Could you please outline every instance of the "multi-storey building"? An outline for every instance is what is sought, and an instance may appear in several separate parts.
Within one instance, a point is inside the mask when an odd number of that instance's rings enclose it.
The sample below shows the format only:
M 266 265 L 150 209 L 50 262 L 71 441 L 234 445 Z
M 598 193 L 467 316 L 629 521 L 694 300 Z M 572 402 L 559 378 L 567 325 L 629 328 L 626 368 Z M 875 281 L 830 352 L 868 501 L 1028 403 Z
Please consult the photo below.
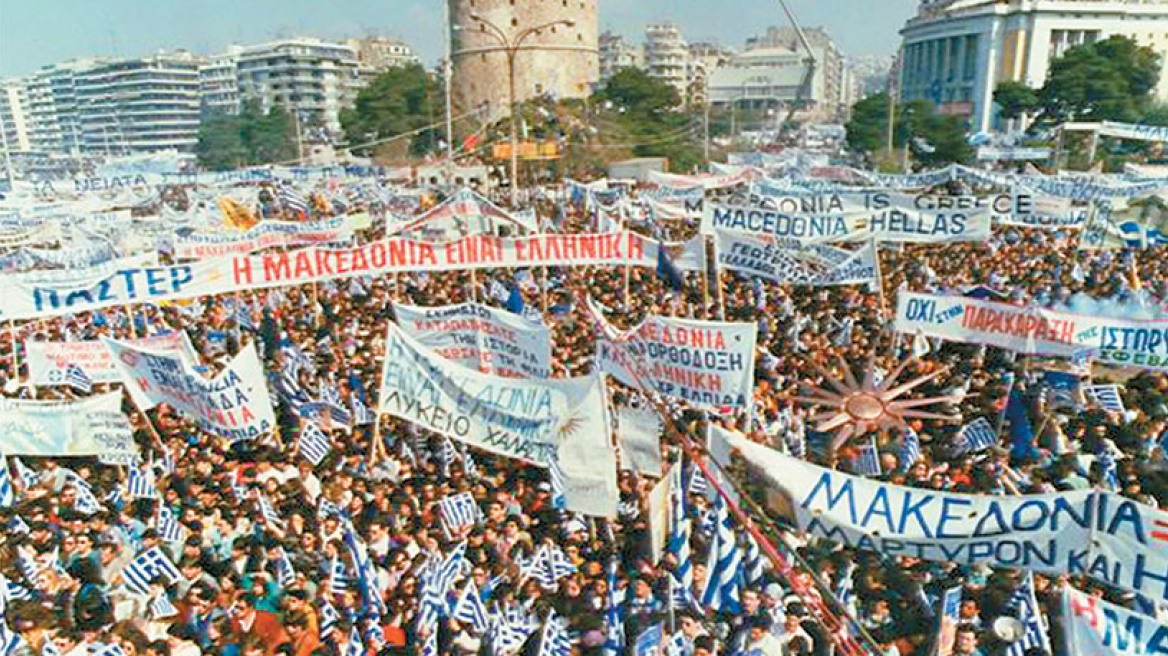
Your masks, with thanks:
M 655 24 L 645 27 L 644 66 L 648 76 L 662 81 L 675 88 L 684 102 L 686 97 L 689 83 L 689 53 L 688 46 L 679 28 L 670 24 Z
M 373 72 L 381 72 L 392 68 L 419 63 L 419 58 L 409 46 L 401 42 L 385 38 L 349 38 L 341 42 L 356 53 L 361 66 Z
M 241 102 L 237 67 L 239 56 L 243 49 L 239 46 L 232 46 L 225 52 L 211 57 L 199 67 L 199 90 L 202 116 L 207 117 L 218 115 L 231 115 L 238 114 Z
M 708 98 L 708 82 L 711 74 L 718 69 L 728 64 L 735 54 L 732 50 L 718 44 L 702 42 L 691 44 L 687 47 L 686 98 L 690 104 L 699 105 L 704 104 Z
M 339 116 L 341 109 L 353 103 L 362 84 L 360 63 L 356 51 L 348 46 L 310 38 L 294 38 L 245 47 L 237 55 L 237 74 L 241 101 L 255 100 L 264 112 L 278 105 L 293 114 L 305 129 L 321 129 L 336 137 L 341 131 Z
M 611 78 L 616 72 L 624 68 L 638 68 L 641 64 L 641 56 L 640 49 L 632 45 L 621 35 L 606 31 L 599 36 L 600 81 L 605 82 Z
M 1163 55 L 1168 54 L 1168 3 L 1164 0 L 924 0 L 920 5 L 916 16 L 908 20 L 900 32 L 903 39 L 899 88 L 902 99 L 928 99 L 943 113 L 967 117 L 971 131 L 984 131 L 997 127 L 992 93 L 1000 82 L 1019 81 L 1038 88 L 1044 83 L 1051 62 L 1072 46 L 1120 35 L 1127 36 Z M 1163 71 L 1154 95 L 1161 100 L 1168 99 L 1168 76 Z
M 9 153 L 31 151 L 28 120 L 28 103 L 26 85 L 22 80 L 8 80 L 0 82 L 0 145 Z
M 180 51 L 138 58 L 106 62 L 77 72 L 75 77 L 76 115 L 81 134 L 81 151 L 90 154 L 122 155 L 172 150 L 191 153 L 196 145 L 200 118 L 199 85 L 199 57 Z
M 75 90 L 75 78 L 78 73 L 99 64 L 97 59 L 75 59 L 42 68 L 26 79 L 28 106 L 28 126 L 31 149 L 41 152 L 74 155 L 80 154 L 82 140 L 80 124 L 77 117 L 77 102 Z

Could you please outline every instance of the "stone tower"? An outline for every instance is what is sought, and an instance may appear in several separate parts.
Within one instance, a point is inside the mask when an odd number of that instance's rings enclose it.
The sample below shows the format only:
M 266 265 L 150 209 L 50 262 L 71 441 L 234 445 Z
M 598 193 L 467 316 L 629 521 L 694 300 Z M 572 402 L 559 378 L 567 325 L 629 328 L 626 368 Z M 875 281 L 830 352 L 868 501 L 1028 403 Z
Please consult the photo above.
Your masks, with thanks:
M 490 30 L 472 16 L 480 17 L 499 27 L 508 39 L 513 40 L 530 28 L 564 19 L 574 20 L 575 24 L 570 27 L 563 25 L 543 29 L 524 38 L 515 60 L 516 100 L 520 101 L 549 92 L 558 98 L 577 98 L 587 96 L 599 79 L 598 23 L 598 0 L 446 0 L 449 4 L 454 100 L 460 111 L 468 111 L 487 102 L 492 110 L 506 107 L 508 100 L 508 69 L 505 51 Z

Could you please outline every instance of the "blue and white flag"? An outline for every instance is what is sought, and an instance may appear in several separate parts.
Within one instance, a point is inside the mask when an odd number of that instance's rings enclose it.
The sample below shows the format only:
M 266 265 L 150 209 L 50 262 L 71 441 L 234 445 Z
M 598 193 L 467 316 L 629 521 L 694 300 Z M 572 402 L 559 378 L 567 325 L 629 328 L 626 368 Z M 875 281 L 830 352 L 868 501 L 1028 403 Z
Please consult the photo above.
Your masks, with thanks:
M 322 429 L 313 422 L 307 422 L 302 427 L 298 443 L 300 455 L 315 466 L 319 465 L 327 456 L 332 447 L 331 439 Z
M 323 641 L 332 635 L 337 627 L 340 617 L 335 608 L 326 599 L 321 601 L 320 610 L 320 621 L 319 630 L 320 634 L 319 638 Z
M 178 611 L 171 601 L 167 593 L 164 590 L 149 602 L 149 609 L 151 616 L 154 620 L 159 620 L 177 615 Z
M 470 627 L 476 635 L 481 635 L 489 628 L 490 616 L 480 596 L 479 590 L 472 579 L 467 584 L 451 612 L 451 618 Z
M 1100 466 L 1104 487 L 1111 491 L 1115 491 L 1119 489 L 1119 482 L 1117 464 L 1115 456 L 1109 451 L 1105 449 L 1097 457 L 1097 461 Z
M 373 414 L 362 400 L 357 392 L 351 392 L 350 397 L 352 412 L 352 422 L 353 426 L 362 426 L 375 423 L 376 419 L 375 415 Z
M 365 651 L 362 639 L 356 624 L 351 627 L 344 652 L 344 656 L 364 656 Z
M 565 508 L 566 502 L 566 482 L 565 475 L 560 465 L 558 456 L 551 454 L 548 458 L 548 466 L 547 468 L 551 490 L 551 503 L 553 508 L 560 509 Z
M 0 453 L 0 507 L 12 507 L 16 502 L 16 493 L 14 484 L 8 467 L 6 458 Z
M 137 465 L 130 465 L 128 468 L 127 492 L 131 498 L 140 498 L 153 499 L 157 497 L 157 493 L 153 479 L 152 472 Z
M 79 365 L 68 363 L 62 368 L 55 368 L 49 372 L 48 376 L 50 385 L 61 384 L 66 385 L 76 390 L 86 394 L 92 393 L 93 382 L 87 373 Z
M 260 492 L 258 495 L 258 503 L 263 521 L 268 526 L 278 529 L 282 529 L 284 525 L 284 521 L 280 517 L 273 505 L 264 493 Z
M 757 586 L 765 577 L 770 562 L 764 555 L 758 543 L 752 534 L 746 533 L 745 537 L 746 549 L 744 565 L 744 583 L 748 586 Z
M 178 542 L 183 540 L 183 528 L 174 515 L 170 508 L 164 504 L 160 504 L 157 516 L 157 530 L 163 541 L 170 543 Z
M 743 575 L 742 566 L 742 555 L 738 545 L 729 511 L 724 499 L 720 495 L 715 502 L 715 528 L 707 566 L 707 583 L 702 600 L 703 606 L 711 611 L 734 614 L 740 612 L 740 603 L 739 592 Z
M 911 426 L 905 426 L 902 445 L 900 454 L 901 468 L 906 470 L 913 466 L 921 457 L 921 445 L 919 436 Z
M 287 588 L 294 584 L 296 576 L 290 557 L 282 546 L 277 548 L 278 555 L 273 565 L 276 572 L 279 585 L 284 588 Z
M 472 493 L 468 491 L 442 498 L 439 502 L 439 509 L 445 526 L 450 534 L 455 534 L 467 527 L 477 524 L 481 516 L 480 510 Z
M 1025 628 L 1025 632 L 1022 638 L 1010 644 L 1005 651 L 1006 656 L 1024 656 L 1032 648 L 1040 648 L 1046 653 L 1051 653 L 1051 646 L 1046 627 L 1038 605 L 1033 584 L 1033 573 L 1027 571 L 1022 586 L 1015 591 L 1007 605 L 1007 610 L 1021 622 Z
M 1091 402 L 1095 403 L 1105 410 L 1120 413 L 1124 413 L 1125 409 L 1120 391 L 1120 386 L 1116 384 L 1106 384 L 1104 385 L 1083 385 L 1082 389 L 1087 399 Z
M 568 633 L 554 609 L 550 609 L 544 623 L 544 627 L 540 640 L 538 656 L 571 656 L 571 644 Z
M 993 446 L 998 442 L 993 426 L 983 416 L 961 427 L 958 437 L 958 445 L 962 452 L 977 452 Z
M 673 555 L 677 563 L 671 574 L 672 580 L 670 601 L 678 608 L 697 607 L 697 601 L 694 596 L 693 585 L 693 570 L 690 543 L 692 523 L 686 512 L 686 494 L 682 484 L 682 468 L 679 462 L 671 467 L 668 474 L 671 479 L 669 491 L 669 522 L 670 530 L 667 546 L 667 552 Z
M 121 569 L 121 577 L 126 588 L 132 592 L 143 595 L 148 594 L 150 583 L 155 579 L 161 577 L 167 580 L 167 585 L 181 579 L 181 574 L 165 553 L 161 546 L 156 546 L 139 555 Z
M 880 476 L 883 472 L 880 460 L 880 455 L 874 439 L 860 447 L 857 455 L 853 463 L 854 473 L 863 476 Z
M 603 656 L 618 656 L 624 652 L 625 638 L 624 626 L 620 612 L 620 605 L 617 590 L 617 575 L 620 565 L 618 558 L 614 557 L 610 560 L 607 570 L 607 595 L 605 613 L 605 638 L 603 646 Z

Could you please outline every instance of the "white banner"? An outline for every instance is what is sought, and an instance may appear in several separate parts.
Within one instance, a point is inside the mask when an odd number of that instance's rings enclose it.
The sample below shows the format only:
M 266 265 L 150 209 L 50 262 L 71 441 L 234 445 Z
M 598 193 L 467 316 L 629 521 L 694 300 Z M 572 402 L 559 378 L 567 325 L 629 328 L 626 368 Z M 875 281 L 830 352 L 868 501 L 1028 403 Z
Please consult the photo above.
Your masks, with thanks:
M 1057 229 L 1080 229 L 1087 221 L 1089 207 L 1085 205 L 1074 205 L 1071 199 L 1048 195 L 1016 187 L 1011 195 L 1000 195 L 993 197 L 994 221 L 1000 224 L 1034 228 Z
M 959 296 L 942 296 L 902 291 L 898 298 L 895 326 L 897 331 L 910 335 L 922 334 L 958 342 L 996 346 L 1025 354 L 1067 357 L 1089 350 L 1096 362 L 1161 370 L 1168 370 L 1168 320 L 1137 320 L 1090 315 L 1082 315 L 981 300 Z
M 418 307 L 400 304 L 394 305 L 398 325 L 408 334 L 441 357 L 485 373 L 514 378 L 548 378 L 551 370 L 551 342 L 550 329 L 546 326 L 510 312 L 475 303 L 433 307 Z
M 112 354 L 104 342 L 95 340 L 74 342 L 25 342 L 25 349 L 30 383 L 36 385 L 62 384 L 53 374 L 64 372 L 68 365 L 78 366 L 93 383 L 107 383 L 119 381 L 120 377 L 114 364 Z M 180 349 L 193 361 L 197 361 L 197 356 L 185 333 L 171 332 L 126 341 L 133 346 L 153 350 L 167 350 Z
M 533 380 L 506 378 L 480 373 L 442 358 L 391 323 L 388 328 L 379 404 L 379 412 L 402 418 L 423 428 L 492 452 L 546 467 L 550 453 L 563 441 L 583 435 L 609 435 L 605 409 L 591 391 L 592 380 Z
M 133 439 L 131 427 L 121 408 L 123 395 L 119 391 L 70 402 L 40 401 L 0 399 L 0 444 L 5 455 L 45 456 L 50 457 L 73 456 L 97 456 L 102 462 L 125 464 L 138 457 L 139 450 Z
M 225 232 L 206 234 L 192 234 L 175 241 L 175 257 L 181 259 L 200 259 L 225 255 L 250 253 L 273 247 L 286 247 L 329 242 L 350 237 L 354 227 L 348 217 L 312 222 L 263 221 L 245 232 Z
M 568 397 L 571 414 L 558 430 L 557 456 L 560 469 L 564 476 L 565 510 L 616 520 L 620 494 L 618 484 L 616 452 L 612 445 L 606 388 L 602 376 L 598 374 L 589 377 L 549 380 L 554 389 Z M 580 416 L 585 412 L 598 412 L 596 416 Z
M 953 561 L 962 565 L 986 564 L 1049 573 L 1084 574 L 1117 587 L 1136 591 L 1154 599 L 1168 599 L 1168 533 L 1160 527 L 1166 513 L 1111 493 L 1083 490 L 1052 494 L 1015 496 L 956 494 L 894 485 L 819 467 L 731 434 L 731 443 L 766 481 L 772 509 L 797 522 L 799 527 L 812 535 L 891 556 L 907 556 L 933 561 Z
M 621 468 L 656 477 L 662 476 L 662 461 L 660 441 L 662 426 L 658 413 L 652 409 L 644 408 L 621 407 L 617 411 L 617 434 L 621 456 Z
M 1168 141 L 1168 126 L 1159 126 L 1123 123 L 1108 121 L 1103 121 L 1097 131 L 1097 135 L 1132 140 L 1160 142 Z
M 267 251 L 259 254 L 227 256 L 167 267 L 138 266 L 113 269 L 97 280 L 83 275 L 74 283 L 39 284 L 18 274 L 0 275 L 0 320 L 49 317 L 116 306 L 192 298 L 237 291 L 304 284 L 359 276 L 495 268 L 525 268 L 541 266 L 624 266 L 657 267 L 659 242 L 628 231 L 604 234 L 547 234 L 509 239 L 484 234 L 449 242 L 425 242 L 399 237 L 389 238 L 351 248 L 310 247 L 285 251 Z M 690 244 L 700 244 L 700 240 L 692 240 L 674 263 L 680 270 L 700 269 L 700 257 L 691 257 Z
M 983 241 L 990 237 L 992 200 L 988 197 L 898 193 L 886 191 L 860 191 L 853 192 L 804 193 L 762 197 L 758 206 L 705 203 L 701 231 L 708 235 L 720 231 L 822 242 L 866 242 L 871 240 L 912 243 L 931 243 Z
M 976 156 L 978 160 L 991 161 L 1045 160 L 1053 157 L 1053 149 L 1046 147 L 1003 147 L 983 146 L 978 148 Z
M 877 275 L 876 246 L 870 243 L 853 252 L 821 244 L 806 244 L 790 239 L 776 240 L 718 231 L 715 236 L 718 267 L 774 281 L 818 286 L 875 283 Z
M 253 439 L 273 429 L 276 420 L 269 399 L 265 375 L 253 343 L 246 345 L 216 377 L 207 379 L 195 370 L 195 364 L 180 350 L 159 351 L 139 348 L 129 343 L 103 338 L 112 353 L 123 384 L 143 409 L 166 403 L 194 420 L 202 430 L 230 441 Z
M 1062 595 L 1063 622 L 1068 656 L 1126 655 L 1137 656 L 1168 654 L 1168 624 L 1162 623 L 1151 617 L 1111 603 L 1096 596 L 1087 594 L 1066 585 Z
M 644 377 L 643 383 L 666 395 L 682 399 L 701 407 L 719 409 L 725 406 L 744 408 L 750 403 L 753 386 L 754 356 L 757 324 L 706 321 L 650 316 L 638 327 L 622 333 L 609 326 L 604 332 L 608 335 L 616 335 L 615 342 L 601 336 L 597 341 L 597 363 L 601 371 L 611 374 L 623 384 L 639 389 L 638 378 Z M 595 307 L 592 312 L 603 322 L 603 315 Z

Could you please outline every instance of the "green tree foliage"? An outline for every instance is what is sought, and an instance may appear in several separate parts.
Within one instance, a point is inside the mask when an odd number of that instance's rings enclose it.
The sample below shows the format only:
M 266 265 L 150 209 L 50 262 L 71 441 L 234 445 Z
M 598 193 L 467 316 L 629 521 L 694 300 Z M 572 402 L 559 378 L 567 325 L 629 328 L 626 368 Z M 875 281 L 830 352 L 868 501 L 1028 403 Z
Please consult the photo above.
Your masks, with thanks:
M 615 105 L 624 109 L 626 114 L 639 118 L 644 118 L 656 115 L 680 105 L 680 98 L 676 89 L 672 86 L 649 76 L 644 70 L 628 67 L 617 71 L 594 97 L 594 101 L 602 102 L 610 101 Z
M 926 165 L 943 165 L 956 162 L 965 162 L 972 156 L 972 150 L 965 141 L 965 127 L 962 117 L 938 115 L 929 101 L 914 100 L 897 104 L 893 144 L 895 148 L 911 147 L 916 160 Z M 880 93 L 868 97 L 855 104 L 852 109 L 852 116 L 846 126 L 848 146 L 855 152 L 874 154 L 885 148 L 887 136 L 889 104 L 887 93 Z
M 666 157 L 673 171 L 689 171 L 703 160 L 701 120 L 693 111 L 683 111 L 678 93 L 672 86 L 650 77 L 642 70 L 627 67 L 615 73 L 601 89 L 591 97 L 590 103 L 599 112 L 599 123 L 608 140 L 628 144 L 628 154 L 638 157 Z
M 1054 121 L 1078 120 L 1109 120 L 1135 122 L 1141 119 L 1151 103 L 1150 93 L 1158 81 L 1161 65 L 1160 57 L 1150 47 L 1141 47 L 1128 37 L 1114 36 L 1107 39 L 1073 47 L 1052 63 L 1047 80 L 1041 92 L 1041 97 L 1045 115 Z
M 211 170 L 225 170 L 243 166 L 292 161 L 297 158 L 297 146 L 293 119 L 280 108 L 274 108 L 265 114 L 255 102 L 244 103 L 239 115 L 220 115 L 204 120 L 200 126 L 196 151 L 200 165 Z
M 359 92 L 353 107 L 342 111 L 339 119 L 349 142 L 356 145 L 364 144 L 422 130 L 410 137 L 410 152 L 415 155 L 424 153 L 437 147 L 441 136 L 440 129 L 422 129 L 441 121 L 444 111 L 439 93 L 441 85 L 430 79 L 424 68 L 419 65 L 392 68 L 378 76 L 372 83 Z M 354 149 L 357 154 L 368 155 L 371 149 L 358 147 Z
M 1038 92 L 1024 83 L 1015 81 L 1006 81 L 998 84 L 993 95 L 994 102 L 998 104 L 1000 116 L 1007 119 L 1018 119 L 1022 114 L 1031 113 L 1040 106 Z

